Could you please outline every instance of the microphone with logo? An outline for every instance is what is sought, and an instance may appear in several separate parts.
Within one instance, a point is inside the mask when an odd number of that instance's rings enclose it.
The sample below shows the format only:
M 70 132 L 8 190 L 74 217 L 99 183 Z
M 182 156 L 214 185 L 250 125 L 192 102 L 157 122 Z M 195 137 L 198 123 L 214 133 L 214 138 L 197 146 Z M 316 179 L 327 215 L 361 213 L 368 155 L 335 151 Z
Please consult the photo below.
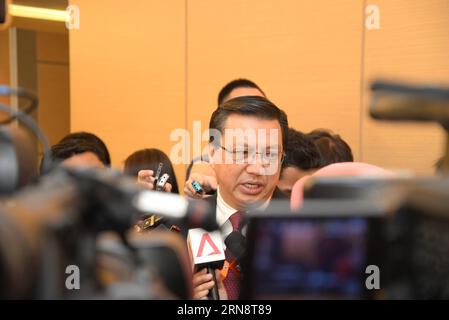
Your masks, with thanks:
M 215 272 L 216 269 L 221 269 L 223 266 L 225 258 L 223 243 L 220 231 L 208 232 L 201 228 L 189 229 L 187 240 L 189 253 L 193 266 L 195 272 L 205 267 L 207 268 L 208 272 L 212 274 L 214 283 L 214 286 L 208 296 L 209 300 L 220 300 L 219 297 Z

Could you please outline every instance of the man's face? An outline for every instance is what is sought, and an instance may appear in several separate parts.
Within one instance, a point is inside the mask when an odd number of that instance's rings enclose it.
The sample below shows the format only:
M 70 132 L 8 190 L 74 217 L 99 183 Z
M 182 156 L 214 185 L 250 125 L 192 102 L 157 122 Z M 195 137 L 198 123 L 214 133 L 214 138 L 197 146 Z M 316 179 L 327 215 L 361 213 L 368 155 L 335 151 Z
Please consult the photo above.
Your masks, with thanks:
M 261 91 L 256 88 L 248 87 L 237 87 L 230 92 L 228 96 L 227 95 L 223 102 L 225 102 L 231 100 L 231 99 L 243 96 L 257 96 L 264 97 L 264 95 Z
M 291 195 L 291 192 L 294 184 L 300 179 L 304 176 L 312 173 L 314 171 L 306 170 L 302 170 L 296 167 L 287 167 L 282 170 L 282 171 L 280 179 L 277 186 L 284 193 L 289 196 Z
M 277 120 L 266 120 L 251 116 L 232 114 L 226 120 L 221 138 L 221 146 L 210 147 L 211 163 L 215 171 L 219 187 L 220 193 L 226 203 L 238 210 L 243 209 L 255 203 L 262 203 L 270 199 L 279 179 L 281 157 L 283 151 L 281 127 Z M 230 142 L 225 133 L 226 130 L 231 130 L 249 132 L 255 132 L 255 139 L 250 139 L 245 135 L 242 143 Z M 244 151 L 243 154 L 249 155 L 249 161 L 242 160 L 231 163 L 227 157 L 233 157 L 233 151 Z M 275 131 L 276 137 L 271 139 L 270 135 Z M 258 154 L 254 154 L 254 150 L 258 152 L 262 151 L 262 155 Z M 223 150 L 221 147 L 225 147 L 228 151 Z M 271 161 L 268 160 L 271 155 Z
M 105 166 L 93 152 L 87 151 L 73 156 L 62 161 L 60 165 L 71 168 L 99 168 L 104 170 Z

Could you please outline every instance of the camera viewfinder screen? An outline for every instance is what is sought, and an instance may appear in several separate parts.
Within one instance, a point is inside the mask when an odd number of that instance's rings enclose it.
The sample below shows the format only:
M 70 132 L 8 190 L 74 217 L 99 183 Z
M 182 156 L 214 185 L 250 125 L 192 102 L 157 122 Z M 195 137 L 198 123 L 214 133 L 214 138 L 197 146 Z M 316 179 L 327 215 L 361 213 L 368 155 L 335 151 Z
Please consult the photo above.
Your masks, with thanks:
M 251 283 L 255 299 L 354 299 L 362 298 L 365 284 L 364 274 L 366 266 L 367 238 L 368 222 L 364 218 L 350 218 L 286 219 L 262 219 L 257 222 L 256 229 L 254 233 L 256 239 L 247 239 L 253 242 L 253 249 L 251 255 Z

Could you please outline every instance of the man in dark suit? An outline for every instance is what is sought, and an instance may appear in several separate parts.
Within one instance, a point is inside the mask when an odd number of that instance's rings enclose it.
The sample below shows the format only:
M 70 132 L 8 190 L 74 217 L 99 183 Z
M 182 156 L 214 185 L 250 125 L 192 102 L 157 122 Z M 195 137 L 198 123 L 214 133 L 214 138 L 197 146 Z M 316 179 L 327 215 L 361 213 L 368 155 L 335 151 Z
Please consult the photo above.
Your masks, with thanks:
M 216 209 L 216 215 L 217 221 L 221 228 L 223 239 L 233 231 L 241 232 L 239 221 L 248 210 L 268 206 L 270 200 L 276 197 L 282 197 L 282 193 L 277 188 L 283 159 L 288 137 L 288 123 L 286 114 L 266 98 L 253 96 L 246 96 L 232 99 L 218 107 L 212 115 L 209 126 L 209 159 L 216 176 L 217 186 L 216 194 L 207 199 Z M 209 291 L 214 285 L 211 275 L 203 269 L 194 275 L 194 298 L 201 299 L 206 297 Z M 233 273 L 231 260 L 229 260 L 227 272 L 222 270 L 218 286 L 221 290 L 220 297 L 234 299 L 236 298 L 234 281 L 229 280 Z

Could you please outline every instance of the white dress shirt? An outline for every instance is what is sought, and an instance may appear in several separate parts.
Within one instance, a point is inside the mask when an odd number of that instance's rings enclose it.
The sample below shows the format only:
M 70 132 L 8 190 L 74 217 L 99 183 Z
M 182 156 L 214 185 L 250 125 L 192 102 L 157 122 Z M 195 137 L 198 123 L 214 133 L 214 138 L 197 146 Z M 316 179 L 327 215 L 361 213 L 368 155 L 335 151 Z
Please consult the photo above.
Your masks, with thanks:
M 220 189 L 218 186 L 217 191 L 217 198 L 216 215 L 217 223 L 221 228 L 221 232 L 223 243 L 226 238 L 233 230 L 232 224 L 229 219 L 232 215 L 238 211 L 238 210 L 234 208 L 227 203 L 225 201 L 222 197 L 220 193 Z M 264 203 L 260 208 L 266 208 L 269 204 L 271 198 Z M 246 225 L 242 230 L 242 234 L 245 235 L 246 231 Z
M 228 205 L 222 197 L 219 189 L 218 187 L 217 194 L 216 219 L 218 224 L 221 228 L 221 231 L 223 242 L 229 234 L 233 231 L 233 228 L 231 223 L 229 219 L 232 215 L 238 211 L 238 210 Z

